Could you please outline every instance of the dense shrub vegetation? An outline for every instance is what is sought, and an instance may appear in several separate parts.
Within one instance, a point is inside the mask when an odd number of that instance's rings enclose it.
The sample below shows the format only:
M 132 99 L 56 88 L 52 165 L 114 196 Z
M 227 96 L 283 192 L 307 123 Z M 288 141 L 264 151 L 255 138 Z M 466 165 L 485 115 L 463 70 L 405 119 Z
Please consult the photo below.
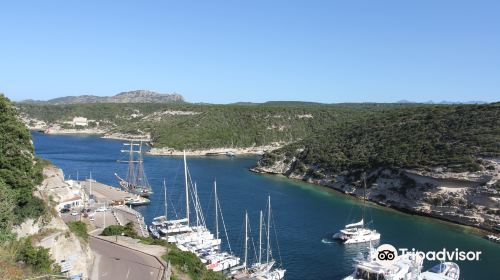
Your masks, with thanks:
M 122 235 L 134 238 L 137 238 L 138 236 L 133 227 L 133 224 L 134 223 L 130 222 L 125 225 L 126 226 L 116 225 L 111 225 L 105 228 L 101 234 L 101 235 L 105 236 L 109 236 Z
M 352 122 L 338 123 L 331 123 L 330 127 L 319 133 L 264 156 L 260 163 L 268 166 L 284 156 L 289 159 L 295 157 L 299 160 L 293 166 L 294 171 L 304 172 L 306 166 L 314 166 L 314 170 L 321 170 L 325 172 L 337 172 L 357 170 L 365 170 L 378 167 L 409 168 L 440 166 L 450 167 L 454 171 L 478 171 L 477 157 L 500 157 L 500 103 L 486 105 L 439 106 L 415 106 L 403 108 L 392 108 L 378 114 L 372 114 L 370 117 Z
M 25 126 L 19 121 L 16 110 L 9 100 L 0 94 L 0 210 L 0 236 L 0 240 L 4 239 L 5 235 L 9 232 L 12 225 L 20 223 L 27 218 L 37 218 L 46 212 L 46 206 L 42 200 L 33 196 L 33 188 L 43 180 L 42 169 L 43 161 L 40 161 L 33 156 L 34 150 L 31 141 L 31 137 L 29 132 Z
M 330 105 L 309 103 L 274 103 L 251 105 L 161 104 L 90 104 L 68 105 L 49 105 L 17 104 L 21 112 L 31 117 L 51 123 L 68 121 L 77 116 L 83 116 L 93 120 L 99 121 L 100 125 L 113 131 L 131 133 L 151 133 L 155 147 L 172 147 L 176 149 L 190 149 L 220 147 L 247 147 L 255 145 L 259 146 L 276 142 L 291 142 L 299 140 L 325 129 L 331 122 L 340 123 L 357 119 L 375 112 L 403 105 L 387 104 Z M 168 110 L 177 112 L 182 111 L 190 114 L 160 114 Z
M 34 187 L 43 180 L 42 167 L 47 162 L 33 157 L 34 150 L 31 141 L 31 136 L 25 125 L 20 122 L 15 108 L 9 100 L 0 94 L 0 268 L 0 275 L 6 279 L 20 279 L 33 274 L 58 273 L 58 268 L 54 264 L 47 249 L 33 246 L 30 238 L 15 240 L 15 236 L 11 232 L 14 225 L 22 223 L 27 217 L 36 219 L 47 213 L 47 208 L 43 200 L 33 196 Z

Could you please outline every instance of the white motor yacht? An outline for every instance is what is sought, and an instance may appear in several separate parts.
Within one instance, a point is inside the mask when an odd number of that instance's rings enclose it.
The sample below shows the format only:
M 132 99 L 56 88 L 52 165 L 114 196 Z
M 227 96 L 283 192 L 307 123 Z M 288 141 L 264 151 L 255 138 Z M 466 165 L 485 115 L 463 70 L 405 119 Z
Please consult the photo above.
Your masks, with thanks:
M 346 280 L 417 280 L 422 268 L 423 259 L 416 254 L 408 253 L 397 257 L 394 263 L 389 266 L 384 266 L 378 263 L 376 257 L 377 251 L 372 247 L 370 247 L 370 251 L 365 259 L 363 256 L 356 258 L 355 271 L 349 276 L 343 279 Z
M 458 280 L 460 275 L 460 271 L 459 267 L 456 263 L 450 262 L 445 262 L 437 265 L 436 265 L 429 270 L 425 272 L 424 272 L 420 275 L 419 280 Z

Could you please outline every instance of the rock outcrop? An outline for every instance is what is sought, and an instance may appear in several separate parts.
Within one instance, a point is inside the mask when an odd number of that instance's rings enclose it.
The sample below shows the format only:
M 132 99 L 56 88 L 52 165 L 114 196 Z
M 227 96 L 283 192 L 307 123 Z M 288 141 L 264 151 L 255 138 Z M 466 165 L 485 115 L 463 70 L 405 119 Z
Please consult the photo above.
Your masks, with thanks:
M 490 231 L 496 231 L 500 223 L 500 158 L 494 159 L 482 159 L 482 170 L 477 172 L 454 173 L 442 168 L 435 168 L 431 170 L 394 169 L 380 168 L 370 171 L 367 175 L 367 186 L 366 199 L 376 203 L 403 211 L 437 218 Z M 344 172 L 339 174 L 327 173 L 312 166 L 305 165 L 294 158 L 287 158 L 283 155 L 272 162 L 260 162 L 251 170 L 260 173 L 281 174 L 291 178 L 329 187 L 346 194 L 362 198 L 365 193 L 359 172 Z
M 167 94 L 163 94 L 152 91 L 144 90 L 136 90 L 134 91 L 122 92 L 114 96 L 106 96 L 104 97 L 91 95 L 71 96 L 62 97 L 48 100 L 49 101 L 28 100 L 20 101 L 23 103 L 52 104 L 71 104 L 94 103 L 161 103 L 184 102 L 184 99 L 182 95 L 175 93 Z
M 54 209 L 50 209 L 49 214 L 36 220 L 29 219 L 13 229 L 19 238 L 23 237 L 32 236 L 36 246 L 41 246 L 49 249 L 52 258 L 60 265 L 66 261 L 72 262 L 71 267 L 68 273 L 71 275 L 82 273 L 86 277 L 90 274 L 92 266 L 93 256 L 87 241 L 80 239 L 71 232 L 66 224 Z M 64 182 L 64 176 L 61 170 L 53 166 L 44 168 L 44 175 L 45 179 L 41 185 L 37 187 L 35 194 L 47 202 L 50 208 L 59 200 L 71 195 L 72 191 L 66 182 Z

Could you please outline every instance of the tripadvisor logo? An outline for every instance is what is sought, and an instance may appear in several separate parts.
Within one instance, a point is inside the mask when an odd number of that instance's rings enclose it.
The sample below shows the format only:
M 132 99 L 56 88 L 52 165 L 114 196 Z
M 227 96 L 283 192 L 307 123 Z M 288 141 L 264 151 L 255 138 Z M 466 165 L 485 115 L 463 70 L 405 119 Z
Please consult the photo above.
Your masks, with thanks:
M 400 256 L 401 255 L 409 254 L 418 256 L 418 259 L 430 261 L 439 261 L 443 262 L 448 261 L 479 261 L 482 253 L 481 251 L 463 251 L 456 248 L 453 250 L 448 250 L 444 248 L 438 251 L 429 251 L 425 252 L 414 249 L 410 250 L 405 248 L 401 248 L 397 249 L 393 246 L 389 244 L 383 244 L 378 247 L 376 251 L 376 262 L 383 266 L 388 267 L 395 263 L 398 256 L 398 251 Z
M 482 251 L 463 251 L 456 248 L 453 250 L 449 250 L 445 248 L 441 250 L 437 251 L 427 251 L 427 252 L 415 250 L 413 247 L 411 251 L 405 248 L 400 248 L 399 251 L 403 254 L 409 253 L 416 254 L 420 257 L 425 260 L 432 261 L 439 261 L 443 262 L 448 261 L 479 261 Z
M 395 247 L 389 244 L 383 244 L 378 247 L 376 253 L 376 262 L 383 266 L 389 266 L 393 264 L 396 260 L 398 253 Z

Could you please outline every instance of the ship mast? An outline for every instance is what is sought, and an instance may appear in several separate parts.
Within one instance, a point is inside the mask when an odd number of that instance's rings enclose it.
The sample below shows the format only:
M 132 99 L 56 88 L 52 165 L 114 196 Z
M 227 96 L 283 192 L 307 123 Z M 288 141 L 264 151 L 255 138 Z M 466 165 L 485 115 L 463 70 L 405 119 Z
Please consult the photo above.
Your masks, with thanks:
M 130 143 L 129 157 L 128 166 L 128 177 L 127 187 L 129 190 L 134 186 L 135 186 L 134 166 L 134 157 L 133 152 L 134 152 L 133 148 L 134 144 L 132 140 Z
M 165 212 L 164 213 L 166 222 L 168 220 L 167 217 L 168 210 L 167 205 L 168 207 L 167 202 L 167 189 L 165 179 L 163 180 L 164 192 L 164 210 Z
M 262 231 L 263 213 L 261 209 L 260 211 L 259 228 L 259 250 L 258 263 L 261 264 L 262 258 Z
M 216 239 L 219 239 L 219 232 L 218 215 L 218 204 L 217 187 L 216 180 L 214 180 L 214 188 L 215 210 L 215 214 L 216 232 Z
M 247 266 L 248 252 L 248 214 L 246 210 L 245 212 L 245 246 L 244 259 L 244 263 L 245 271 L 247 270 Z
M 363 223 L 363 227 L 364 229 L 365 217 L 365 212 L 366 204 L 365 206 L 366 200 L 366 173 L 363 173 L 364 189 L 363 204 L 362 219 Z
M 267 229 L 267 242 L 266 259 L 266 263 L 269 263 L 270 247 L 270 226 L 271 208 L 271 200 L 269 195 L 268 197 L 268 212 Z
M 143 166 L 142 147 L 142 140 L 139 145 L 138 155 L 137 166 L 136 180 L 135 185 L 138 186 L 144 186 L 143 177 Z
M 189 191 L 188 176 L 187 169 L 186 154 L 185 150 L 183 151 L 184 165 L 185 184 L 186 206 L 186 217 L 188 225 L 189 225 L 190 218 L 189 200 Z

